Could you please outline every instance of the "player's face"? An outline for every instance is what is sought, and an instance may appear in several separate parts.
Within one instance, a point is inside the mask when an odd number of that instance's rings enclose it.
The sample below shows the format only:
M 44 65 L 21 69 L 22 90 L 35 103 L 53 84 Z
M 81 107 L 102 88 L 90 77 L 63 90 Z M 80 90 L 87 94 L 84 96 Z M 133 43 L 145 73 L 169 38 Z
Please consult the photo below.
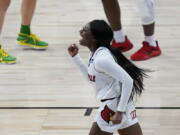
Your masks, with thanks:
M 87 46 L 88 47 L 92 44 L 93 38 L 92 34 L 90 30 L 90 25 L 88 24 L 86 25 L 80 30 L 80 34 L 81 38 L 79 41 L 80 45 Z

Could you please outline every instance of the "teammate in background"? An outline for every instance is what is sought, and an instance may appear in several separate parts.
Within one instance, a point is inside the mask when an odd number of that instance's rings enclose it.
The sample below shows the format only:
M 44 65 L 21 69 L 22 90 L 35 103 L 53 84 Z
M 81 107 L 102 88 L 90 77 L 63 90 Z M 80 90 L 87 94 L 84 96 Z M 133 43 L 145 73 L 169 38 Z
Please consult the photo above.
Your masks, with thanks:
M 17 40 L 19 45 L 25 46 L 37 49 L 45 49 L 48 47 L 48 43 L 42 41 L 35 35 L 31 33 L 31 27 L 30 27 L 32 19 L 34 13 L 37 0 L 23 0 L 22 2 L 21 11 L 22 23 L 19 34 L 18 33 Z M 1 33 L 4 20 L 6 12 L 10 4 L 11 0 L 0 0 L 0 33 Z M 0 63 L 8 63 L 6 64 L 16 63 L 16 58 L 10 55 L 3 49 L 2 48 L 1 43 L 0 45 Z
M 158 43 L 155 39 L 154 35 L 155 23 L 155 13 L 154 0 L 137 0 L 137 3 L 141 18 L 145 37 L 144 41 L 142 43 L 143 46 L 136 52 L 131 56 L 131 59 L 135 61 L 144 60 L 157 56 L 161 54 L 161 51 L 158 45 Z M 133 46 L 133 45 L 126 35 L 124 33 L 122 29 L 121 18 L 120 6 L 119 5 L 118 0 L 102 0 L 103 5 L 105 13 L 110 24 L 114 32 L 114 39 L 112 43 L 112 45 L 114 48 L 118 48 L 123 52 L 130 50 Z
M 68 49 L 69 54 L 71 55 L 73 60 L 77 66 L 81 71 L 85 77 L 91 82 L 95 89 L 97 97 L 102 103 L 98 111 L 97 115 L 96 120 L 93 124 L 91 129 L 89 135 L 112 135 L 114 131 L 118 131 L 122 135 L 142 135 L 142 132 L 136 116 L 136 112 L 133 100 L 133 96 L 142 94 L 143 88 L 143 79 L 146 75 L 144 70 L 139 68 L 129 61 L 125 56 L 120 53 L 118 49 L 111 48 L 110 43 L 113 37 L 113 32 L 110 27 L 105 21 L 101 20 L 94 20 L 89 23 L 80 31 L 80 35 L 82 38 L 80 41 L 80 45 L 87 47 L 90 51 L 89 63 L 87 67 L 82 60 L 78 53 L 78 48 L 75 44 L 71 45 Z

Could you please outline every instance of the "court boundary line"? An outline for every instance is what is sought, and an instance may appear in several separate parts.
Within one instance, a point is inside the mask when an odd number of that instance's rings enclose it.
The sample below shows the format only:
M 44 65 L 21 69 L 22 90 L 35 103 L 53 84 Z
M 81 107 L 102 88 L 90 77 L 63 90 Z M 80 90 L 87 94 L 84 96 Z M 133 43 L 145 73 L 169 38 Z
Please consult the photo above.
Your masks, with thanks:
M 90 116 L 92 112 L 94 109 L 98 109 L 100 107 L 0 107 L 0 110 L 31 110 L 29 109 L 34 110 L 38 110 L 42 109 L 47 110 L 45 109 L 50 110 L 55 110 L 53 109 L 60 110 L 68 110 L 66 109 L 71 110 L 75 110 L 84 109 L 85 111 L 84 116 Z M 151 109 L 157 110 L 159 109 L 168 110 L 166 109 L 171 110 L 180 109 L 180 107 L 136 107 L 136 109 L 142 109 L 147 110 L 145 109 L 149 109 L 153 110 Z
M 0 107 L 0 110 L 5 109 L 3 110 L 8 109 L 65 109 L 63 110 L 70 109 L 97 109 L 100 107 L 81 107 L 75 106 L 77 107 Z M 136 107 L 136 109 L 173 109 L 171 110 L 176 109 L 180 109 L 180 107 Z

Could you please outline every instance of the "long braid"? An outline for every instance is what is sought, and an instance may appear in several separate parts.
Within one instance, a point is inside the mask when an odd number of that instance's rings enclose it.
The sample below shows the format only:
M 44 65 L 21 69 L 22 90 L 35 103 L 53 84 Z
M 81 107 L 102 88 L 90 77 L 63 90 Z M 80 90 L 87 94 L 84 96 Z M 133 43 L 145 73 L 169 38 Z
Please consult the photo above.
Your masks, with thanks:
M 90 25 L 91 31 L 93 35 L 96 40 L 96 43 L 97 47 L 101 47 L 102 46 L 108 48 L 112 54 L 113 54 L 116 59 L 117 63 L 131 76 L 133 80 L 133 88 L 131 97 L 133 100 L 133 98 L 135 94 L 140 95 L 144 89 L 143 80 L 144 77 L 148 77 L 147 76 L 145 72 L 149 70 L 145 70 L 138 67 L 129 60 L 117 49 L 112 48 L 110 44 L 111 41 L 113 37 L 113 33 L 112 30 L 107 23 L 103 20 L 95 20 L 90 23 Z

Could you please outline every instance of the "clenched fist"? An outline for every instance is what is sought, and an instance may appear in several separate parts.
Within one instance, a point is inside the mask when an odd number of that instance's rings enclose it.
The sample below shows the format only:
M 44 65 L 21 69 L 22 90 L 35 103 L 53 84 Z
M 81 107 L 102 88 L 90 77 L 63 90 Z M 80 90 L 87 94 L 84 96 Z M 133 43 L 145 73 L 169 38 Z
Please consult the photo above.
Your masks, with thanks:
M 112 117 L 112 123 L 115 124 L 120 124 L 122 120 L 123 114 L 123 112 L 117 112 L 119 111 L 115 112 L 115 113 Z
M 71 56 L 73 57 L 78 54 L 78 51 L 79 49 L 76 44 L 72 44 L 74 45 L 71 45 L 68 47 L 68 51 Z

